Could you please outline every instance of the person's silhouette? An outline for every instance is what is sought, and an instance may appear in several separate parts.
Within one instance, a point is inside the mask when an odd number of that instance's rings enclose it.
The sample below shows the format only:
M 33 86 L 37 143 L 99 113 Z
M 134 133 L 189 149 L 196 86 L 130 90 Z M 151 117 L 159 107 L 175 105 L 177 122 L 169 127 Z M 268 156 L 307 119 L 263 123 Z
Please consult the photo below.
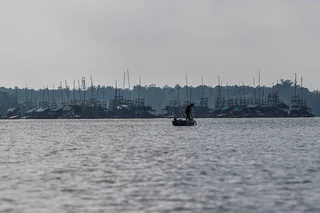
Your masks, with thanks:
M 191 113 L 192 107 L 195 105 L 192 103 L 188 105 L 187 105 L 185 110 L 186 118 L 187 122 L 189 120 L 191 120 Z

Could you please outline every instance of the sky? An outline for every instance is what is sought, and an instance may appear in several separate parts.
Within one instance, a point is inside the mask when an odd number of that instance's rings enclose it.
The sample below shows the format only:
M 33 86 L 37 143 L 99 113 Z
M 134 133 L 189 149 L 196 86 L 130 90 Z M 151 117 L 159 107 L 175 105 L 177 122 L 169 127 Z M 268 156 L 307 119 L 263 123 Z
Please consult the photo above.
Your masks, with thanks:
M 238 84 L 253 85 L 253 78 L 258 84 L 258 72 L 261 71 L 261 85 L 271 86 L 281 79 L 294 80 L 294 75 L 303 76 L 303 85 L 311 90 L 320 89 L 320 1 L 312 0 L 160 0 L 2 0 L 0 6 L 0 86 L 38 88 L 58 86 L 66 80 L 71 88 L 75 79 L 76 84 L 84 76 L 88 85 L 92 75 L 94 84 L 114 86 L 117 80 L 119 87 L 123 87 L 123 75 L 128 69 L 130 74 L 130 86 L 139 84 L 140 76 L 144 85 L 155 84 L 159 86 L 180 84 L 199 85 L 202 77 L 205 85 L 217 85 L 219 75 L 223 85 L 233 85 Z M 126 79 L 125 88 L 129 87 Z

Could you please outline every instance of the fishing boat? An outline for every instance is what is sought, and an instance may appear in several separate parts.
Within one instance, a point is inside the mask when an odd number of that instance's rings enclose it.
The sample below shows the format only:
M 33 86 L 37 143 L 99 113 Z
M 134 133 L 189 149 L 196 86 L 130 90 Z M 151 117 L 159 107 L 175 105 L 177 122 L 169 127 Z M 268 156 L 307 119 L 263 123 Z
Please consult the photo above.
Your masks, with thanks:
M 193 119 L 189 120 L 178 119 L 174 118 L 174 120 L 172 122 L 173 126 L 193 126 L 197 125 L 197 122 L 194 120 Z

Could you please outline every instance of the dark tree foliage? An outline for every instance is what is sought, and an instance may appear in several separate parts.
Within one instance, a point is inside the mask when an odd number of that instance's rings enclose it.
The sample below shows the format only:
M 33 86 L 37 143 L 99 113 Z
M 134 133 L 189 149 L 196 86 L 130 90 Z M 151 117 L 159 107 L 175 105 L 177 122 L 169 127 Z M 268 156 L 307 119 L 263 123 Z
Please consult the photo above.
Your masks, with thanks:
M 288 80 L 280 79 L 281 84 L 280 84 L 282 88 L 291 88 L 293 86 L 294 82 L 291 82 L 293 81 L 286 79 Z
M 7 92 L 0 91 L 0 114 L 2 114 L 8 109 L 16 106 L 16 99 L 11 95 Z

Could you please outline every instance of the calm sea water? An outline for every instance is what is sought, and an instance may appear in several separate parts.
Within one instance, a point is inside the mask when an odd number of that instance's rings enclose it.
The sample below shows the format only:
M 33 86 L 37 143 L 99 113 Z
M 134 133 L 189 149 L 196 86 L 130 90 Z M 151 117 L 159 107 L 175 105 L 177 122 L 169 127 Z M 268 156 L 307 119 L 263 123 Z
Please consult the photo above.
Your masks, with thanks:
M 293 119 L 198 119 L 198 127 L 172 127 L 170 119 L 145 120 L 0 120 L 0 212 L 127 212 L 291 212 L 320 212 L 320 119 L 316 118 Z

